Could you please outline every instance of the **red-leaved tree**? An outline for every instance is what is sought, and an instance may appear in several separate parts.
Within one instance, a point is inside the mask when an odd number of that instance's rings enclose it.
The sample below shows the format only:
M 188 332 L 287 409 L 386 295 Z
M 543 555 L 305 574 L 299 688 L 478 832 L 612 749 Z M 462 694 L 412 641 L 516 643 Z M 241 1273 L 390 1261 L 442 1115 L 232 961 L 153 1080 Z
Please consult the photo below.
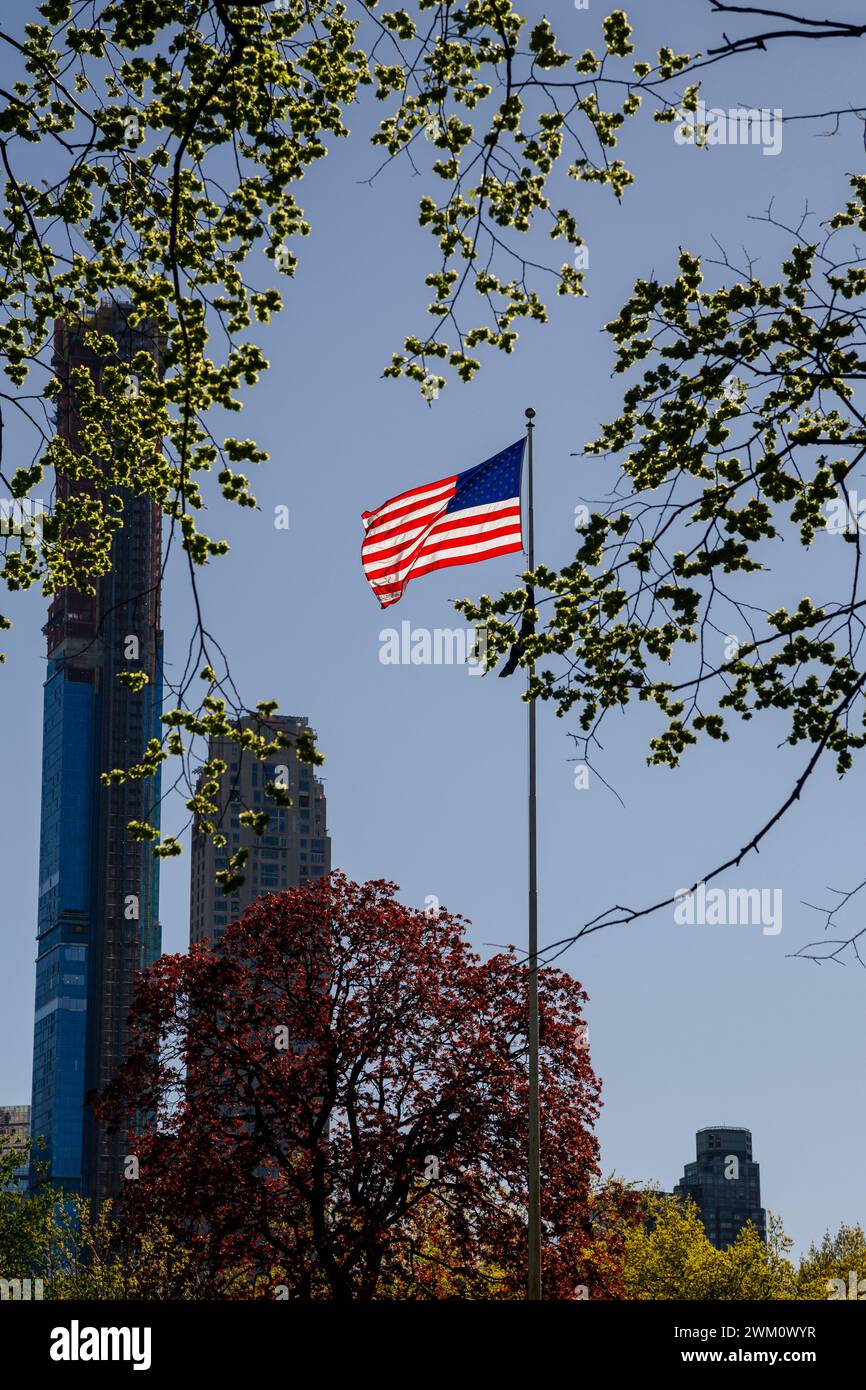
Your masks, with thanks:
M 130 1153 L 138 1158 L 138 1178 L 124 1183 L 121 1224 L 147 1229 L 155 1223 L 197 1254 L 204 1295 L 344 1299 L 521 1296 L 525 1278 L 527 985 L 525 967 L 512 951 L 483 962 L 467 945 L 462 918 L 413 910 L 396 902 L 394 885 L 380 881 L 358 885 L 336 872 L 303 888 L 261 898 L 226 933 L 219 948 L 163 957 L 137 982 L 128 1059 L 100 1102 L 102 1114 L 130 1132 Z M 542 1066 L 544 1271 L 547 1298 L 619 1295 L 620 1235 L 634 1215 L 634 1198 L 616 1185 L 600 1186 L 594 1124 L 599 1110 L 599 1085 L 590 1064 L 581 1014 L 585 993 L 567 974 L 545 966 L 540 972 Z

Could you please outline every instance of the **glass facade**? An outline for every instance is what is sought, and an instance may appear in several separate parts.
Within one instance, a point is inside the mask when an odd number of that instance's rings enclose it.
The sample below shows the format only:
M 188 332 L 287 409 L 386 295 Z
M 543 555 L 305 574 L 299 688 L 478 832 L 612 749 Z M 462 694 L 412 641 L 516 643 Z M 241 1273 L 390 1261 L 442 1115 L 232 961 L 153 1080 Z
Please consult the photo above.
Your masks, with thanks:
M 752 1159 L 752 1136 L 748 1129 L 724 1126 L 701 1129 L 696 1136 L 696 1161 L 685 1165 L 683 1177 L 674 1189 L 675 1195 L 692 1199 L 698 1206 L 708 1239 L 718 1248 L 723 1249 L 733 1243 L 741 1229 L 751 1220 L 762 1240 L 766 1240 L 766 1215 L 761 1206 L 759 1165 Z
M 100 1200 L 114 1194 L 121 1183 L 126 1141 L 98 1122 L 86 1098 L 109 1082 L 125 1056 L 128 1014 L 136 972 L 152 963 L 162 951 L 158 913 L 159 862 L 149 846 L 130 840 L 129 821 L 153 818 L 152 807 L 159 804 L 159 778 L 103 787 L 101 773 L 139 763 L 150 739 L 161 735 L 162 689 L 162 634 L 160 629 L 161 515 L 152 502 L 112 483 L 123 502 L 123 526 L 113 536 L 109 572 L 97 580 L 93 595 L 63 588 L 52 599 L 47 623 L 48 663 L 44 694 L 41 819 L 32 1107 L 33 1181 L 46 1172 L 52 1184 Z M 128 361 L 137 351 L 162 352 L 145 325 L 129 328 L 127 306 L 106 301 L 88 322 L 56 323 L 54 365 L 60 384 L 56 430 L 76 450 L 80 426 L 72 370 L 86 368 L 100 389 L 104 358 L 96 358 L 84 335 L 92 325 L 117 343 L 117 361 Z M 148 681 L 135 692 L 116 678 L 129 669 L 144 671 Z M 77 485 L 58 477 L 58 495 L 69 496 Z
M 88 951 L 93 863 L 94 736 L 96 725 L 96 699 L 92 684 L 66 679 L 63 657 L 50 661 L 44 693 L 42 787 L 32 1108 L 32 1130 L 44 1146 L 33 1155 L 36 1164 L 49 1166 L 53 1181 L 73 1191 L 82 1191 L 82 1119 L 85 1095 Z
M 31 1109 L 29 1105 L 16 1104 L 9 1106 L 0 1105 L 0 1146 L 8 1146 L 21 1151 L 21 1159 L 14 1172 L 12 1181 L 9 1185 L 9 1190 L 26 1190 L 29 1177 L 29 1170 L 26 1158 L 26 1145 L 30 1135 L 30 1123 Z

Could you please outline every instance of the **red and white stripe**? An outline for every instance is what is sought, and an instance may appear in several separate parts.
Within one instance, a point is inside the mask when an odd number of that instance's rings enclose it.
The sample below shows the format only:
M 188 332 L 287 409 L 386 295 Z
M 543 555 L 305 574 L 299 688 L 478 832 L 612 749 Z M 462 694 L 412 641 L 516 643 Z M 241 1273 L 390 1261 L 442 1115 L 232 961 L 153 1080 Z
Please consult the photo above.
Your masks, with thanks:
M 362 513 L 362 522 L 366 532 L 362 547 L 362 566 L 373 591 L 383 608 L 398 601 L 410 580 L 438 569 L 483 560 L 522 549 L 519 497 L 449 512 L 445 510 L 455 493 L 458 474 L 415 489 L 387 501 L 375 511 Z

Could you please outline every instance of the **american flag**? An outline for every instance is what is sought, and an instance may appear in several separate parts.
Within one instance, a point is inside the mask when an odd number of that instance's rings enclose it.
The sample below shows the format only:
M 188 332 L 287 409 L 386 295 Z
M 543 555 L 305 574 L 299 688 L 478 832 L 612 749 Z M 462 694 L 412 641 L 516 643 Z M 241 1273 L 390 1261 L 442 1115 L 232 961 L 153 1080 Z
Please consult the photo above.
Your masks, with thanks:
M 520 482 L 525 442 L 525 437 L 486 461 L 464 472 L 415 488 L 386 501 L 374 511 L 361 514 L 366 535 L 362 545 L 362 565 L 370 586 L 383 608 L 399 601 L 409 580 L 445 567 L 476 562 L 523 549 L 520 515 Z

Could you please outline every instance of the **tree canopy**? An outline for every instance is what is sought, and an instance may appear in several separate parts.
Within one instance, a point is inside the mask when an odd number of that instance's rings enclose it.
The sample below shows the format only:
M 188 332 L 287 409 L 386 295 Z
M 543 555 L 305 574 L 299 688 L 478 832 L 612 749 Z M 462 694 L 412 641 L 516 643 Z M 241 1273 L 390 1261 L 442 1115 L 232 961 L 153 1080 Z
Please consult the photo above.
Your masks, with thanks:
M 114 777 L 152 777 L 167 758 L 180 759 L 191 812 L 205 813 L 216 768 L 205 765 L 201 805 L 195 798 L 194 752 L 208 733 L 240 738 L 236 716 L 253 704 L 236 689 L 216 631 L 201 610 L 196 573 L 227 550 L 227 541 L 202 529 L 204 507 L 215 496 L 240 507 L 257 506 L 247 468 L 263 464 L 268 454 L 254 439 L 215 433 L 218 414 L 236 412 L 269 364 L 255 333 L 279 311 L 309 225 L 297 200 L 300 182 L 337 141 L 350 138 L 351 112 L 364 100 L 382 108 L 372 136 L 370 175 L 399 158 L 424 178 L 418 217 L 432 237 L 432 263 L 426 276 L 428 321 L 408 331 L 383 371 L 415 381 L 427 396 L 445 386 L 446 372 L 468 382 L 480 366 L 479 349 L 512 352 L 522 320 L 547 318 L 546 289 L 565 297 L 583 294 L 583 272 L 573 260 L 582 242 L 576 213 L 552 201 L 551 178 L 561 167 L 579 185 L 606 184 L 618 198 L 634 177 L 614 154 L 621 126 L 648 100 L 660 120 L 675 116 L 667 88 L 689 59 L 663 47 L 653 62 L 635 61 L 628 18 L 617 9 L 599 23 L 597 51 L 564 52 L 546 18 L 532 25 L 506 0 L 418 0 L 407 9 L 385 10 L 374 0 L 287 0 L 243 5 L 224 0 L 44 0 L 31 23 L 0 25 L 0 43 L 20 69 L 0 114 L 0 156 L 6 174 L 0 223 L 0 366 L 12 390 L 0 391 L 0 410 L 13 410 L 33 443 L 31 461 L 0 472 L 17 525 L 4 527 L 0 579 L 9 588 L 90 593 L 111 565 L 111 539 L 123 525 L 124 494 L 149 498 L 168 520 L 167 565 L 177 554 L 192 586 L 197 618 L 184 670 L 173 680 L 165 731 L 132 767 L 114 769 Z M 50 356 L 51 329 L 56 320 L 79 325 L 101 368 L 99 388 L 84 368 L 72 372 L 80 428 L 73 448 L 54 432 L 51 409 L 62 383 Z M 125 359 L 94 317 L 102 302 L 119 304 L 144 343 Z M 181 853 L 177 833 L 159 831 L 157 814 L 133 828 L 163 856 Z M 147 673 L 130 669 L 119 676 L 139 691 Z M 558 260 L 545 252 L 544 239 L 564 248 Z M 260 758 L 268 752 L 248 738 L 247 750 Z M 316 752 L 305 742 L 298 753 L 315 762 Z
M 218 1297 L 243 1268 L 263 1297 L 350 1298 L 440 1296 L 444 1288 L 472 1297 L 519 1297 L 524 1287 L 527 1117 L 527 967 L 508 951 L 482 962 L 466 944 L 461 918 L 404 908 L 387 883 L 354 884 L 336 872 L 303 888 L 258 899 L 212 951 L 207 947 L 160 959 L 140 980 L 131 1014 L 129 1055 L 101 1100 L 102 1116 L 129 1129 L 132 1176 L 121 1193 L 122 1219 L 166 1230 L 208 1271 L 208 1288 Z M 636 1201 L 618 1184 L 601 1184 L 593 1126 L 599 1110 L 599 1084 L 591 1069 L 582 1018 L 583 990 L 571 977 L 547 966 L 540 971 L 544 1278 L 549 1297 L 616 1296 L 623 1225 L 635 1217 Z
M 727 1249 L 718 1249 L 708 1240 L 695 1202 L 651 1191 L 642 1194 L 645 1221 L 631 1226 L 625 1236 L 623 1281 L 626 1298 L 642 1300 L 732 1301 L 824 1300 L 865 1296 L 866 1288 L 866 1250 L 862 1228 L 843 1224 L 835 1235 L 825 1234 L 820 1246 L 813 1245 L 797 1265 L 790 1259 L 791 1242 L 779 1217 L 769 1212 L 766 1245 L 751 1222 L 746 1225 Z M 850 1292 L 863 1279 L 861 1293 Z
M 768 233 L 786 239 L 777 279 L 764 279 L 753 262 L 679 252 L 676 278 L 638 280 L 622 311 L 605 326 L 613 345 L 614 372 L 629 377 L 620 412 L 584 450 L 607 469 L 606 502 L 578 510 L 579 545 L 574 560 L 559 570 L 540 564 L 520 588 L 496 597 L 458 601 L 458 609 L 487 628 L 487 665 L 494 667 L 520 634 L 520 661 L 532 670 L 528 696 L 576 718 L 579 743 L 589 757 L 608 713 L 637 702 L 654 707 L 660 719 L 648 750 L 648 763 L 675 768 L 701 738 L 727 743 L 740 723 L 763 718 L 776 742 L 804 750 L 802 765 L 786 796 L 721 862 L 703 866 L 694 881 L 710 881 L 757 849 L 799 798 L 819 763 L 831 759 L 839 776 L 847 774 L 866 743 L 866 659 L 862 549 L 866 512 L 857 495 L 857 477 L 866 453 L 864 318 L 866 271 L 856 235 L 866 230 L 866 179 L 855 175 L 844 207 L 818 226 L 809 215 L 787 227 L 770 210 L 763 219 Z M 673 894 L 639 909 L 617 907 L 580 926 L 569 939 L 643 917 L 675 901 Z M 829 934 L 799 952 L 819 961 L 859 955 L 860 929 L 849 935 Z M 826 922 L 858 892 L 862 886 L 837 895 Z
M 429 400 L 451 377 L 471 381 L 486 351 L 512 352 L 523 320 L 545 321 L 549 294 L 568 297 L 584 293 L 579 210 L 560 198 L 561 175 L 623 195 L 634 178 L 616 149 L 624 126 L 645 105 L 657 121 L 672 122 L 696 109 L 701 69 L 741 50 L 739 38 L 694 57 L 663 45 L 651 59 L 634 51 L 631 26 L 623 9 L 601 18 L 594 47 L 568 53 L 546 18 L 530 24 L 507 0 L 416 0 L 408 9 L 385 10 L 374 0 L 287 0 L 243 5 L 224 0 L 44 0 L 31 22 L 0 24 L 0 42 L 19 69 L 0 115 L 0 155 L 6 175 L 0 224 L 0 365 L 12 389 L 0 393 L 0 418 L 11 409 L 33 444 L 30 462 L 8 469 L 0 452 L 6 506 L 23 524 L 3 527 L 0 577 L 9 589 L 91 592 L 108 569 L 127 494 L 151 499 L 167 519 L 166 569 L 177 556 L 193 589 L 196 620 L 183 669 L 172 679 L 164 732 L 132 766 L 105 772 L 108 778 L 152 777 L 167 759 L 179 760 L 177 776 L 163 786 L 186 788 L 188 813 L 223 840 L 211 817 L 217 768 L 202 760 L 202 740 L 212 733 L 236 739 L 257 758 L 274 751 L 265 740 L 239 730 L 237 716 L 254 705 L 235 685 L 215 624 L 204 615 L 196 584 L 200 567 L 227 553 L 227 541 L 202 529 L 205 505 L 216 497 L 245 508 L 257 506 L 249 470 L 265 462 L 268 452 L 253 439 L 216 432 L 220 413 L 236 413 L 269 364 L 257 333 L 279 312 L 309 224 L 298 201 L 300 183 L 351 130 L 353 111 L 365 103 L 382 110 L 372 132 L 370 180 L 396 160 L 423 178 L 418 218 L 431 237 L 432 260 L 426 276 L 427 322 L 408 327 L 383 373 L 413 380 Z M 568 576 L 552 642 L 559 651 L 580 612 L 592 680 L 584 674 L 586 718 L 633 689 L 633 666 L 688 639 L 691 609 L 683 574 L 661 581 L 664 616 L 641 642 L 617 606 L 620 584 L 605 584 L 599 633 L 586 628 L 600 593 L 580 577 L 609 536 L 603 522 L 593 520 L 575 573 Z M 56 320 L 80 325 L 101 366 L 99 390 L 84 369 L 72 373 L 81 430 L 73 448 L 55 433 L 51 411 L 62 382 L 51 359 L 51 328 Z M 681 719 L 676 694 L 650 678 L 639 691 L 669 711 L 672 721 L 653 753 L 670 761 L 699 727 L 719 735 L 714 712 Z M 630 357 L 629 335 L 646 313 L 686 314 L 697 271 L 692 260 L 665 304 L 651 305 L 641 290 L 620 322 L 622 364 Z M 119 304 L 147 345 L 123 360 L 115 341 L 97 328 L 96 311 L 104 302 Z M 158 806 L 132 829 L 161 855 L 180 854 L 179 828 L 160 829 Z M 734 548 L 764 523 L 756 502 L 733 527 Z M 689 428 L 687 401 L 661 418 L 672 430 Z M 623 445 L 637 406 L 599 446 Z M 648 461 L 633 476 L 639 491 L 664 465 Z M 710 11 L 762 16 L 762 9 L 711 2 Z M 780 14 L 794 36 L 815 36 L 809 22 Z M 825 37 L 856 37 L 856 24 L 822 29 Z M 131 668 L 118 676 L 139 691 L 147 675 Z M 746 44 L 765 47 L 784 31 L 768 30 Z M 309 740 L 300 741 L 299 757 L 319 760 Z M 633 544 L 623 533 L 619 569 Z M 36 151 L 47 176 L 33 177 Z M 720 572 L 716 546 L 708 580 Z M 712 429 L 728 428 L 724 409 Z M 642 560 L 653 542 L 640 536 Z

